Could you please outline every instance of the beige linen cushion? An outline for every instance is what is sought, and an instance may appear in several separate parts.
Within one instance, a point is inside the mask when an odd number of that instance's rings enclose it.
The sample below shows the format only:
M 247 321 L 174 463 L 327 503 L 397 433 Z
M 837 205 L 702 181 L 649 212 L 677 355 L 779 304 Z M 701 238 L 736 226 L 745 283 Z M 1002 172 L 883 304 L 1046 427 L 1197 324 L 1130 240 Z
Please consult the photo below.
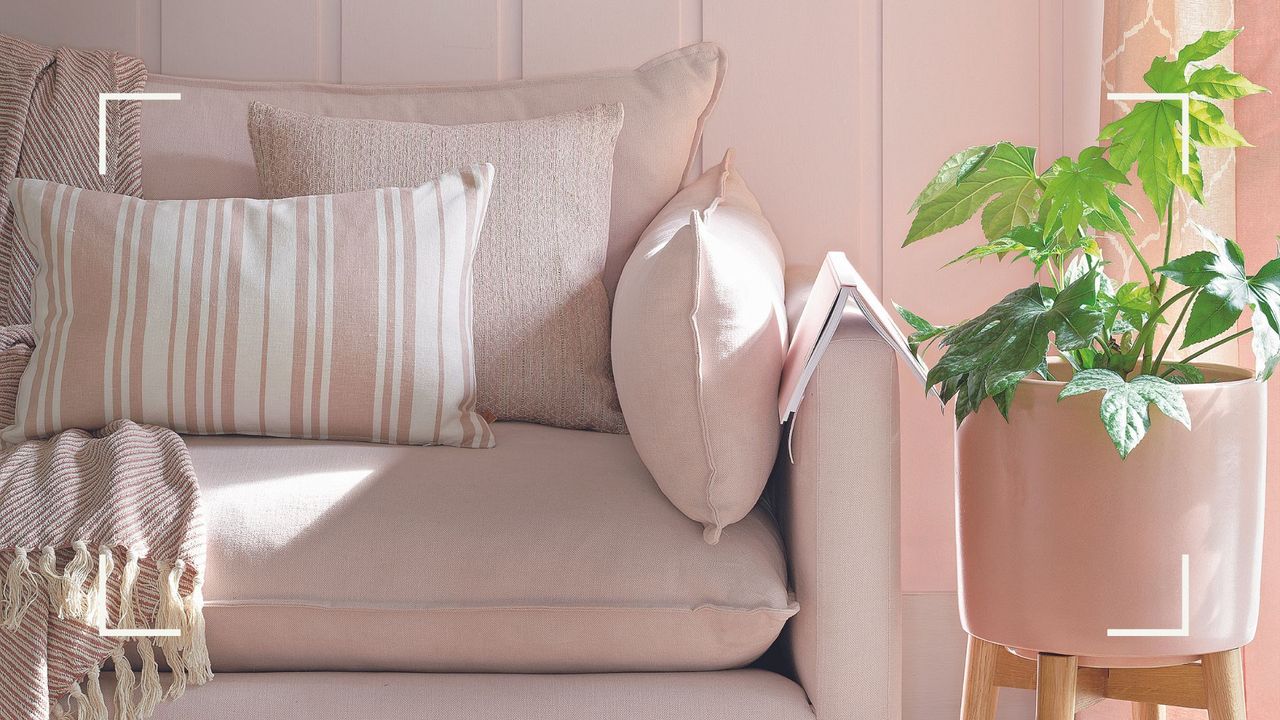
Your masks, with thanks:
M 181 92 L 182 101 L 143 103 L 143 193 L 152 198 L 261 197 L 245 126 L 248 105 L 252 100 L 312 114 L 442 124 L 459 124 L 529 119 L 573 111 L 596 104 L 622 103 L 627 119 L 618 141 L 613 176 L 608 258 L 604 281 L 611 295 L 623 266 L 648 222 L 679 189 L 693 164 L 705 121 L 717 101 L 726 65 L 724 52 L 714 43 L 700 43 L 659 56 L 637 68 L 482 84 L 433 86 L 425 85 L 370 86 L 285 82 L 239 82 L 152 75 L 147 83 L 148 92 Z
M 786 330 L 783 288 L 783 254 L 756 200 L 732 165 L 732 150 L 721 163 L 673 198 L 647 229 L 624 270 L 615 300 L 613 319 L 614 370 L 621 403 L 637 450 L 665 495 L 689 517 L 704 524 L 706 541 L 716 543 L 722 529 L 747 515 L 760 497 L 776 456 L 779 426 L 776 410 L 779 379 L 785 354 Z
M 619 432 L 625 430 L 609 368 L 609 305 L 603 282 L 614 144 L 624 120 L 621 105 L 600 105 L 570 113 L 530 120 L 462 125 L 440 125 L 313 116 L 254 102 L 249 110 L 249 132 L 264 192 L 273 198 L 350 191 L 373 187 L 411 185 L 450 167 L 489 161 L 497 167 L 492 198 L 474 263 L 479 410 L 505 420 L 525 420 L 562 427 Z
M 190 433 L 268 435 L 479 447 L 493 446 L 493 433 L 476 411 L 471 326 L 471 266 L 493 178 L 493 166 L 479 165 L 445 173 L 421 187 L 275 200 L 148 201 L 36 180 L 15 180 L 10 189 L 21 236 L 39 266 L 34 285 L 32 326 L 38 342 L 20 382 L 14 424 L 3 432 L 6 442 L 47 436 L 69 428 L 98 429 L 122 417 Z

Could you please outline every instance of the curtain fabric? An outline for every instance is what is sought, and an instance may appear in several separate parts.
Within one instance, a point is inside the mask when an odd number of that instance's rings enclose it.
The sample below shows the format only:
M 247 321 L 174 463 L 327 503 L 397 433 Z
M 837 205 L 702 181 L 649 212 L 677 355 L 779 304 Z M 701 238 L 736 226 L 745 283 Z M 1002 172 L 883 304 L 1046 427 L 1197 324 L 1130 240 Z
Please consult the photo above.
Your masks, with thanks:
M 1203 248 L 1203 242 L 1187 224 L 1192 219 L 1240 242 L 1252 271 L 1277 255 L 1280 230 L 1280 41 L 1280 13 L 1275 0 L 1104 0 L 1101 125 L 1105 126 L 1132 104 L 1107 100 L 1106 93 L 1149 91 L 1142 77 L 1154 55 L 1169 55 L 1207 29 L 1241 28 L 1245 30 L 1225 52 L 1213 58 L 1274 92 L 1222 104 L 1223 110 L 1253 147 L 1236 150 L 1205 148 L 1201 153 L 1205 182 L 1205 207 L 1193 207 L 1184 197 L 1175 204 L 1173 257 Z M 1280 408 L 1280 382 L 1272 381 L 1270 391 L 1268 529 L 1264 558 L 1262 605 L 1257 638 L 1246 650 L 1247 705 L 1250 717 L 1280 717 L 1280 685 L 1272 680 L 1280 675 L 1280 531 Z M 1152 209 L 1136 183 L 1120 193 L 1143 214 L 1136 240 L 1150 262 L 1160 261 L 1163 234 Z M 1114 274 L 1138 280 L 1142 271 L 1120 238 L 1110 238 L 1103 250 L 1115 264 Z M 1247 336 L 1236 346 L 1227 345 L 1205 359 L 1253 366 Z M 1129 717 L 1127 708 L 1118 703 L 1104 703 L 1080 716 L 1092 720 Z M 1204 711 L 1169 710 L 1169 720 L 1206 717 Z
M 1199 37 L 1206 30 L 1236 27 L 1233 0 L 1105 0 L 1103 30 L 1101 128 L 1131 109 L 1138 100 L 1112 100 L 1108 94 L 1152 92 L 1143 79 L 1153 57 L 1174 55 L 1178 49 Z M 1207 248 L 1205 240 L 1189 225 L 1193 221 L 1228 237 L 1236 238 L 1236 212 L 1235 203 L 1237 166 L 1236 151 L 1231 148 L 1202 148 L 1199 153 L 1204 179 L 1204 203 L 1202 207 L 1179 191 L 1176 195 L 1173 216 L 1174 236 L 1170 258 Z M 1163 263 L 1165 228 L 1133 174 L 1131 186 L 1119 188 L 1119 194 L 1139 211 L 1141 219 L 1134 223 L 1136 244 L 1152 267 Z M 1123 281 L 1142 280 L 1143 270 L 1120 236 L 1110 236 L 1103 244 L 1104 255 L 1113 263 L 1111 275 Z M 1230 343 L 1207 354 L 1203 360 L 1234 364 L 1238 363 L 1238 351 Z M 1214 62 L 1233 67 L 1233 46 L 1214 57 Z M 1232 102 L 1219 103 L 1229 121 L 1233 121 Z M 1170 311 L 1176 314 L 1180 306 Z
M 1235 115 L 1237 128 L 1255 147 L 1242 149 L 1237 156 L 1237 190 L 1235 206 L 1238 239 L 1250 261 L 1251 273 L 1263 262 L 1278 255 L 1277 236 L 1280 231 L 1280 44 L 1280 8 L 1275 0 L 1235 0 L 1236 26 L 1246 28 L 1235 42 L 1235 69 L 1273 92 L 1254 96 L 1240 102 Z M 1280 383 L 1273 379 L 1269 389 L 1268 504 L 1263 562 L 1263 591 L 1257 640 L 1246 649 L 1247 703 L 1251 718 L 1280 717 L 1280 652 Z M 1243 352 L 1248 353 L 1248 341 L 1241 342 Z

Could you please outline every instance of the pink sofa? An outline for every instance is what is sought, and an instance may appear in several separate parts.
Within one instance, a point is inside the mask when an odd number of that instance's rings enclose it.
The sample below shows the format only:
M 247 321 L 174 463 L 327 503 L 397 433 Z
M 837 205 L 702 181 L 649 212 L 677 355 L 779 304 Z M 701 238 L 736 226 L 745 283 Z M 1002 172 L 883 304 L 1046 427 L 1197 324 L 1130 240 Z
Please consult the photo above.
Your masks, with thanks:
M 850 309 L 819 365 L 791 430 L 792 462 L 783 447 L 766 498 L 746 519 L 729 527 L 715 546 L 659 492 L 628 437 L 503 422 L 498 447 L 487 451 L 241 437 L 188 438 L 209 515 L 209 555 L 205 590 L 209 648 L 217 679 L 156 712 L 159 719 L 386 720 L 393 718 L 762 718 L 877 719 L 900 717 L 897 380 L 894 354 L 856 312 Z M 208 171 L 252 179 L 239 146 L 193 159 L 178 142 L 184 131 L 147 134 L 144 120 L 144 186 L 163 189 L 173 172 Z M 788 312 L 796 320 L 815 269 L 788 272 Z M 203 121 L 169 109 L 162 117 L 184 129 Z M 159 76 L 147 89 L 164 93 L 167 80 Z

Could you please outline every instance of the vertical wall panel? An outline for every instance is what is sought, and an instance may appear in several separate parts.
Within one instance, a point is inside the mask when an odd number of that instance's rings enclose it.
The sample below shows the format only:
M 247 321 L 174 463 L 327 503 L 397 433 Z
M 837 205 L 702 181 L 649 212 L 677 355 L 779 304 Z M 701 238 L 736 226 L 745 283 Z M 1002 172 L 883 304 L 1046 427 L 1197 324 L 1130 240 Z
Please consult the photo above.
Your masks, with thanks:
M 746 179 L 760 199 L 783 244 L 791 264 L 817 264 L 827 249 L 846 250 L 861 268 L 875 251 L 863 252 L 858 242 L 858 127 L 859 107 L 858 12 L 868 1 L 825 0 L 806 4 L 807 12 L 798 12 L 795 5 L 767 0 L 704 0 L 704 38 L 721 43 L 729 56 L 728 71 L 719 105 L 707 125 L 703 161 L 709 166 L 717 163 L 727 147 L 738 147 L 737 161 Z M 878 268 L 868 274 L 878 276 Z
M 343 49 L 342 26 L 343 0 L 317 0 L 318 28 L 318 56 L 317 79 L 323 82 L 332 83 L 342 83 L 342 67 Z
M 1040 143 L 1039 4 L 1022 0 L 893 0 L 884 4 L 883 96 L 884 100 L 884 295 L 935 322 L 948 323 L 974 315 L 1030 279 L 1027 268 L 988 261 L 939 269 L 947 262 L 981 241 L 981 231 L 972 223 L 900 249 L 910 223 L 908 211 L 915 196 L 950 154 L 972 145 L 1002 140 L 1034 145 Z M 951 415 L 940 413 L 936 401 L 925 398 L 915 378 L 903 374 L 902 449 L 904 536 L 904 588 L 911 590 L 954 590 L 953 433 Z
M 680 45 L 681 8 L 678 0 L 523 0 L 523 71 L 525 77 L 635 65 L 663 52 L 676 48 Z
M 47 45 L 68 45 L 77 47 L 113 49 L 135 55 L 140 53 L 138 27 L 138 0 L 95 0 L 89 3 L 82 0 L 6 0 L 1 7 L 0 32 Z
M 252 80 L 319 80 L 318 32 L 318 0 L 217 0 L 163 0 L 161 10 L 161 61 L 166 74 Z
M 418 0 L 342 0 L 341 55 L 342 81 L 349 83 L 393 83 L 495 80 L 499 78 L 498 0 L 438 0 L 429 3 Z
M 520 79 L 523 75 L 523 0 L 498 0 L 498 58 L 499 79 L 504 80 Z

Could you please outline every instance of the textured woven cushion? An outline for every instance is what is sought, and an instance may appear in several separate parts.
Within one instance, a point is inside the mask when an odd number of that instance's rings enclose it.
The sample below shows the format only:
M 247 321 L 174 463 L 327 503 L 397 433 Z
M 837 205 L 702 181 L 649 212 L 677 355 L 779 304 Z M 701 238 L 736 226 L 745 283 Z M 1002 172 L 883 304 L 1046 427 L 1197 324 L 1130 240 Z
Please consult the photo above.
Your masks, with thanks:
M 688 516 L 705 524 L 707 541 L 714 543 L 723 527 L 744 517 L 757 502 L 775 460 L 778 439 L 777 392 L 786 346 L 782 252 L 770 226 L 727 154 L 723 162 L 677 195 L 647 229 L 623 273 L 614 304 L 614 367 L 618 390 L 636 447 L 664 493 Z
M 614 145 L 623 122 L 621 105 L 600 105 L 571 113 L 530 120 L 449 126 L 314 116 L 254 103 L 249 113 L 249 131 L 264 191 L 271 197 L 285 197 L 417 184 L 449 167 L 488 161 L 497 167 L 493 193 L 475 262 L 476 343 L 479 409 L 503 419 L 525 420 L 563 427 L 621 432 L 624 428 L 609 368 L 609 305 L 603 282 Z
M 260 191 L 245 126 L 248 104 L 255 100 L 284 108 L 324 115 L 445 124 L 455 124 L 529 119 L 577 110 L 591 105 L 622 103 L 627 117 L 618 142 L 614 168 L 606 285 L 611 293 L 623 266 L 643 229 L 680 186 L 694 160 L 704 124 L 718 97 L 726 63 L 723 51 L 713 43 L 701 43 L 662 55 L 636 68 L 476 85 L 419 86 L 374 86 L 216 81 L 153 75 L 146 86 L 149 92 L 181 92 L 182 101 L 143 103 L 143 193 L 150 198 L 259 197 Z
M 499 423 L 500 445 L 483 453 L 452 449 L 257 438 L 217 437 L 187 438 L 206 505 L 210 539 L 205 592 L 209 649 L 215 671 L 372 670 L 423 672 L 583 672 L 707 670 L 745 665 L 769 647 L 796 608 L 789 599 L 786 558 L 773 519 L 761 509 L 727 530 L 716 548 L 703 543 L 700 531 L 662 497 L 626 436 L 559 429 L 523 423 Z
M 34 180 L 17 180 L 10 186 L 21 234 L 38 263 L 33 306 L 37 345 L 20 383 L 15 424 L 4 431 L 6 441 L 45 436 L 67 428 L 96 429 L 119 417 L 193 433 L 233 433 L 487 447 L 494 438 L 475 408 L 469 272 L 492 182 L 493 166 L 483 165 L 447 173 L 422 187 L 278 200 L 147 201 Z

